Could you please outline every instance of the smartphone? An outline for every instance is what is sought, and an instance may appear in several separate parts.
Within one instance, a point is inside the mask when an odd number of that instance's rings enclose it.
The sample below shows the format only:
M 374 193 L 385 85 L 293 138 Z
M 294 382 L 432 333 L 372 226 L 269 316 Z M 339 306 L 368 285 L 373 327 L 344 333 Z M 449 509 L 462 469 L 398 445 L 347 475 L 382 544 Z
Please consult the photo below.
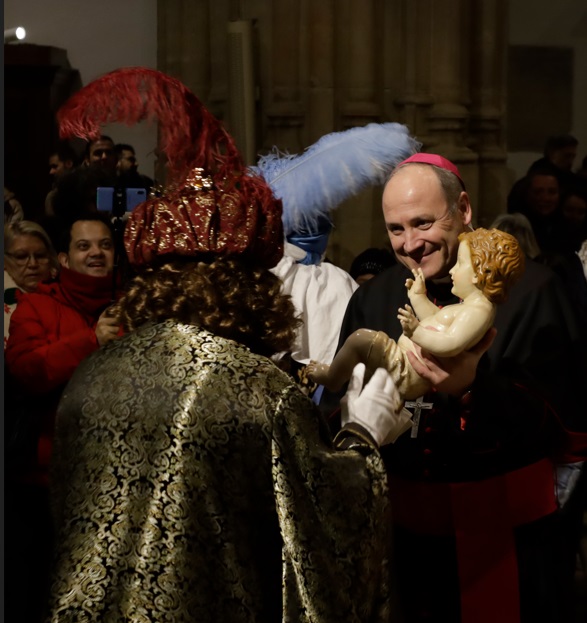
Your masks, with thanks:
M 143 188 L 125 188 L 103 187 L 97 187 L 97 210 L 103 212 L 109 212 L 116 216 L 121 216 L 126 212 L 130 212 L 138 205 L 147 200 L 147 190 Z

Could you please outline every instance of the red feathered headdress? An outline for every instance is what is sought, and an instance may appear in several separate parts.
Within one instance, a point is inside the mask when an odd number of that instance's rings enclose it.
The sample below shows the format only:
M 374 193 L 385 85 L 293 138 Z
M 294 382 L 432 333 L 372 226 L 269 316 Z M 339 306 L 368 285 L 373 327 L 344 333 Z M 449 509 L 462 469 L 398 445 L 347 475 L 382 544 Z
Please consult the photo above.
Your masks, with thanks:
M 232 138 L 220 123 L 188 88 L 179 81 L 155 70 L 144 68 L 124 68 L 112 72 L 93 81 L 70 98 L 57 113 L 61 138 L 76 136 L 89 140 L 98 138 L 102 123 L 123 123 L 130 125 L 146 120 L 159 122 L 160 151 L 167 157 L 169 187 L 161 197 L 151 199 L 137 207 L 130 216 L 125 232 L 125 245 L 131 264 L 142 265 L 166 255 L 198 256 L 204 254 L 243 255 L 272 268 L 283 254 L 283 234 L 280 202 L 274 198 L 271 190 L 263 179 L 246 171 L 242 158 Z

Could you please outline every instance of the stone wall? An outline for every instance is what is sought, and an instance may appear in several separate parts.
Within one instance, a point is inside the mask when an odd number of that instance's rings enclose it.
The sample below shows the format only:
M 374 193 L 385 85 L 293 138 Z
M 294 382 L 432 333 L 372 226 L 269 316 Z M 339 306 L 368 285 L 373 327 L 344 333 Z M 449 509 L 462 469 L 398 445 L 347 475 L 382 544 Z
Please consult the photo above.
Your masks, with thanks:
M 507 175 L 504 126 L 507 41 L 507 9 L 505 0 L 274 0 L 160 0 L 158 4 L 158 68 L 183 80 L 228 127 L 250 159 L 274 145 L 296 154 L 327 133 L 373 122 L 395 121 L 406 124 L 423 145 L 424 150 L 442 153 L 459 166 L 471 195 L 477 223 L 485 225 L 504 209 L 510 181 Z M 369 246 L 382 246 L 386 241 L 380 206 L 381 189 L 372 189 L 340 206 L 334 215 L 335 226 L 328 253 L 331 260 L 347 269 L 354 255 Z M 234 97 L 244 97 L 239 83 L 238 50 L 229 42 L 228 23 L 236 21 L 248 22 L 252 36 L 248 44 L 252 64 L 254 108 L 248 119 L 254 126 L 252 146 L 242 127 L 244 115 L 235 115 Z

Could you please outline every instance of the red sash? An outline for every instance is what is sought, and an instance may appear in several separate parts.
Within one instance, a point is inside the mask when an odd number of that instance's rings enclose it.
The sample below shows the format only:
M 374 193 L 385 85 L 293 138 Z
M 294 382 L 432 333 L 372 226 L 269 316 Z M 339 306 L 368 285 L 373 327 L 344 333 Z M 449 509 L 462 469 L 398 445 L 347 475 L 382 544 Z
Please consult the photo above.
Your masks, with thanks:
M 481 481 L 457 483 L 428 483 L 404 480 L 394 476 L 389 477 L 390 494 L 393 504 L 394 520 L 400 525 L 416 533 L 432 535 L 455 535 L 461 598 L 461 623 L 520 623 L 520 612 L 518 571 L 513 527 L 532 522 L 557 510 L 554 466 L 550 460 L 544 459 L 534 464 L 508 473 Z

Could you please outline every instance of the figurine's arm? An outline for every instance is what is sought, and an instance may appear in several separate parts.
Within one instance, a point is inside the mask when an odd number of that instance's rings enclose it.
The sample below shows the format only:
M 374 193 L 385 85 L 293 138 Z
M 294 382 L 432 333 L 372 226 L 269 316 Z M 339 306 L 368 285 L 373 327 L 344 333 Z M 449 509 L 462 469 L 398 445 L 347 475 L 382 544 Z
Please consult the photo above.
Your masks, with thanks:
M 398 319 L 402 327 L 403 334 L 410 338 L 411 338 L 414 332 L 419 325 L 419 321 L 415 315 L 413 310 L 409 305 L 405 305 L 405 308 L 398 308 Z
M 334 358 L 330 366 L 312 361 L 307 366 L 308 375 L 314 382 L 324 385 L 329 391 L 338 391 L 351 377 L 355 364 L 367 362 L 371 346 L 377 334 L 375 330 L 359 329 L 349 336 Z
M 492 307 L 473 306 L 464 310 L 462 305 L 446 306 L 442 311 L 443 314 L 449 313 L 451 308 L 459 308 L 458 313 L 450 326 L 443 331 L 428 327 L 420 322 L 410 337 L 413 342 L 437 357 L 453 357 L 478 342 L 492 325 L 494 314 Z
M 426 290 L 425 280 L 422 269 L 413 269 L 414 279 L 408 278 L 405 283 L 408 293 L 408 297 L 413 308 L 418 318 L 422 320 L 438 312 L 440 308 L 433 304 L 427 297 Z

